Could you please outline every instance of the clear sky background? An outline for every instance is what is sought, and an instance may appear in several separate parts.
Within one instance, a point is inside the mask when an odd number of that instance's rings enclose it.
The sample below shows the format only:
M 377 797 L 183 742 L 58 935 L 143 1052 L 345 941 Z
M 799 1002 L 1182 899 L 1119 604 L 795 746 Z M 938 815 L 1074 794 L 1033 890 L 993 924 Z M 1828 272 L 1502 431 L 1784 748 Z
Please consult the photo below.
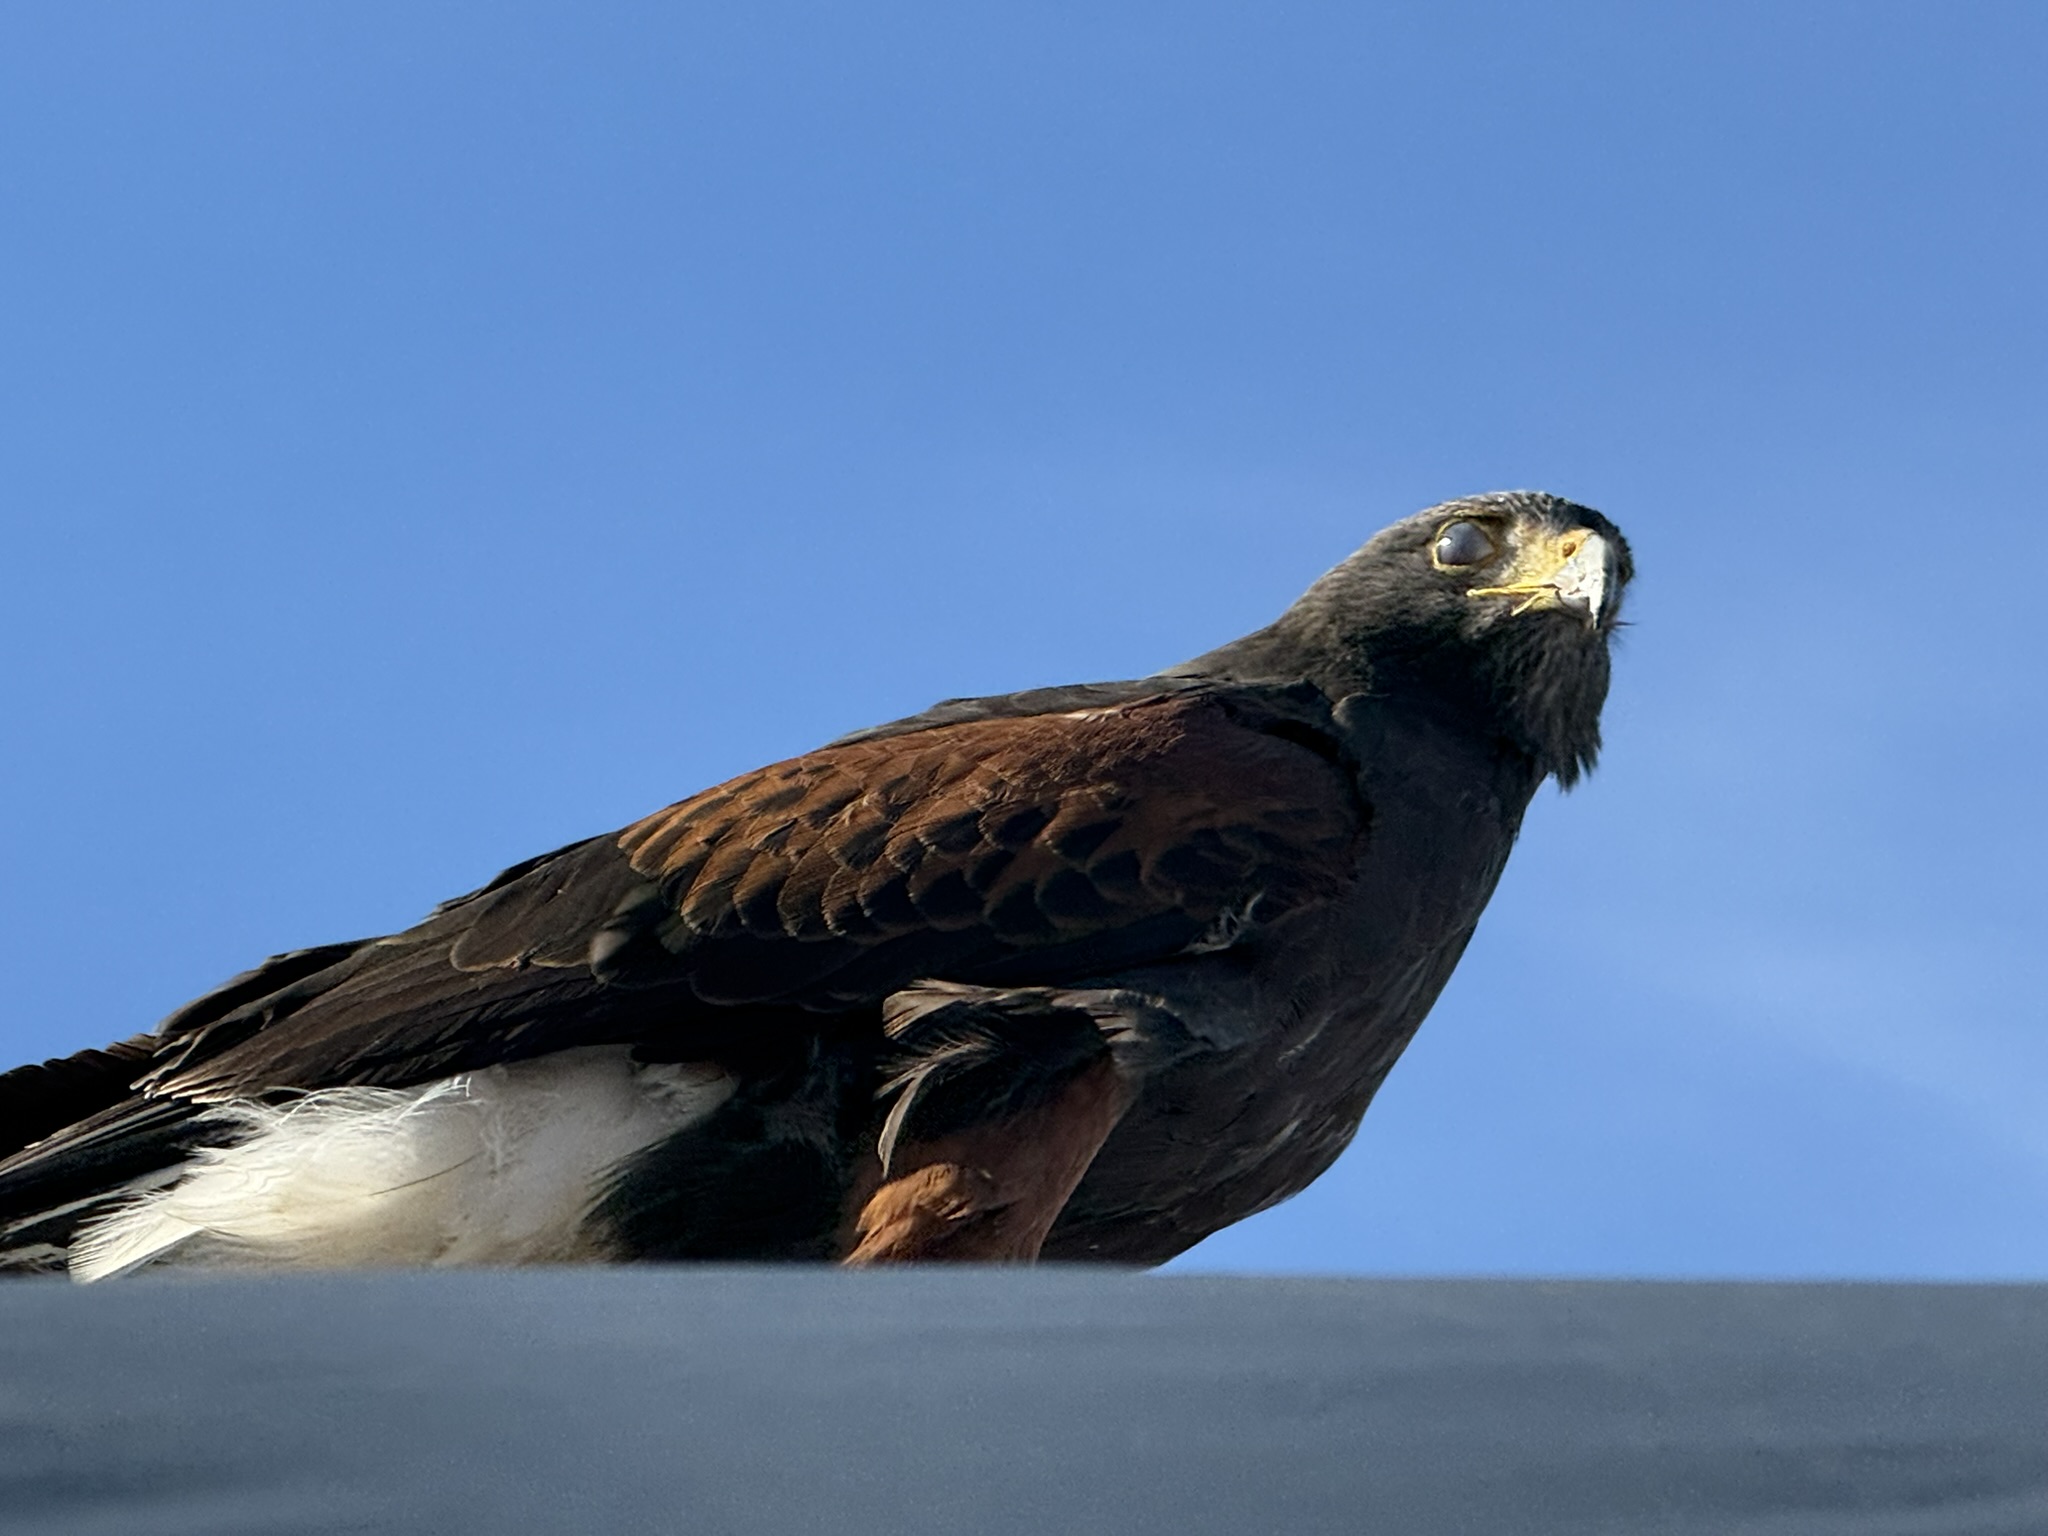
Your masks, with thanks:
M 122 1037 L 268 952 L 398 927 L 510 862 L 937 697 L 1150 672 L 1260 624 L 1381 524 L 1478 489 L 1538 486 L 1603 508 L 1639 557 L 1600 772 L 1569 797 L 1546 788 L 1473 949 L 1341 1164 L 1308 1194 L 1203 1245 L 1184 1263 L 1242 1269 L 1675 1275 L 2048 1276 L 2048 984 L 2042 627 L 2048 399 L 2048 10 L 2032 5 L 621 5 L 13 5 L 0 59 L 0 1051 L 17 1061 Z

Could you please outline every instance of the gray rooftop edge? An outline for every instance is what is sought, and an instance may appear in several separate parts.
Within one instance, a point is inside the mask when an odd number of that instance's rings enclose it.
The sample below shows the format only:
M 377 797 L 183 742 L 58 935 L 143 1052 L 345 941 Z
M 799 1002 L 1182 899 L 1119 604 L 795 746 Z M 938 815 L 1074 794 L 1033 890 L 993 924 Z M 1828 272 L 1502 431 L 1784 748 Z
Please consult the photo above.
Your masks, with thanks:
M 2048 1286 L 1260 1279 L 1070 1270 L 649 1269 L 138 1279 L 86 1288 L 39 1280 L 0 1285 L 0 1527 L 18 1536 L 340 1532 L 1065 1533 L 1798 1533 L 1885 1536 L 2048 1531 Z

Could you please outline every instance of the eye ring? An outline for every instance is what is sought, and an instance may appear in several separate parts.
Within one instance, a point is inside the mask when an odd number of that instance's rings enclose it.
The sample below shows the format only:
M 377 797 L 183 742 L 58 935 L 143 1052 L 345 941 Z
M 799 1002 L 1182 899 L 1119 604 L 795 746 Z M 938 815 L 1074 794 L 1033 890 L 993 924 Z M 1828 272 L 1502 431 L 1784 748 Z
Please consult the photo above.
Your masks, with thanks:
M 1457 519 L 1439 529 L 1431 548 L 1431 560 L 1439 569 L 1462 568 L 1478 565 L 1494 557 L 1498 550 L 1494 537 L 1485 527 L 1468 519 Z

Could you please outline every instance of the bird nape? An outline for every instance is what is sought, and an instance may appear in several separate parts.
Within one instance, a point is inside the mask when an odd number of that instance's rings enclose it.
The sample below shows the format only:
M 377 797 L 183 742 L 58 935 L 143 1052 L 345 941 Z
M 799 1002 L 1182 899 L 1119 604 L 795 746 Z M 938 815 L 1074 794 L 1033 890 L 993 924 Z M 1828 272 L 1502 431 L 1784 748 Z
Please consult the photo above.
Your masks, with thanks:
M 0 1076 L 0 1270 L 95 1279 L 153 1265 L 301 1267 L 707 1259 L 840 1261 L 1093 1259 L 1153 1264 L 1301 1190 L 1333 1162 L 1454 967 L 1501 873 L 1528 801 L 1546 776 L 1570 785 L 1596 759 L 1612 632 L 1632 565 L 1620 532 L 1599 513 L 1544 494 L 1503 492 L 1440 505 L 1382 531 L 1265 629 L 1151 677 L 948 702 L 700 792 L 625 828 L 525 861 L 399 934 L 281 954 L 176 1012 L 150 1034 Z

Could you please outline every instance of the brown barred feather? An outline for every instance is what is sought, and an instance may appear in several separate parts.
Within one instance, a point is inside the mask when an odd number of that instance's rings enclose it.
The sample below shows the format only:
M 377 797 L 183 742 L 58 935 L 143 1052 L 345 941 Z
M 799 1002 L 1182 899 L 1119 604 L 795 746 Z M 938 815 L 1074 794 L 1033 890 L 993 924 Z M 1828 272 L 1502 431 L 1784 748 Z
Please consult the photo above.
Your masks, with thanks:
M 748 775 L 656 813 L 622 833 L 617 843 L 638 870 L 670 893 L 690 935 L 713 937 L 737 931 L 804 942 L 841 936 L 871 945 L 922 929 L 946 932 L 985 928 L 1008 944 L 1041 945 L 1106 924 L 1172 909 L 1205 924 L 1254 896 L 1276 911 L 1333 891 L 1348 877 L 1360 813 L 1340 769 L 1289 741 L 1241 726 L 1211 697 L 1179 695 L 1108 710 L 954 723 L 911 737 L 856 741 Z

